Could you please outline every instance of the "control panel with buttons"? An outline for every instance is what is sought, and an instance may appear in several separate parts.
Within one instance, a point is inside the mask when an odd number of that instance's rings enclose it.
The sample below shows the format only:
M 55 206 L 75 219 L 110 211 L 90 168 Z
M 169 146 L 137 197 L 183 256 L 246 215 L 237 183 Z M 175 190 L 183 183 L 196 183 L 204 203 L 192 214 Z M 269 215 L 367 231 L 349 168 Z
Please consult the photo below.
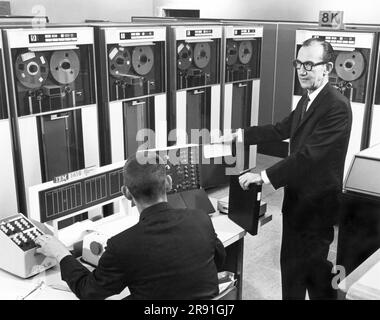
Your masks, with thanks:
M 39 236 L 44 233 L 35 226 L 26 218 L 22 216 L 15 216 L 17 217 L 12 216 L 11 218 L 7 218 L 0 222 L 0 231 L 10 238 L 16 245 L 24 251 L 26 251 L 36 247 L 34 240 Z
M 201 146 L 196 144 L 185 144 L 187 145 L 173 146 L 161 149 L 150 149 L 148 151 L 157 153 L 164 162 L 166 166 L 166 174 L 170 176 L 172 180 L 172 187 L 170 191 L 168 191 L 168 203 L 174 208 L 179 208 L 199 209 L 204 211 L 209 214 L 214 213 L 215 209 L 209 199 L 206 192 L 201 186 L 201 172 L 200 165 L 202 165 Z
M 200 188 L 199 159 L 199 154 L 198 147 L 193 146 L 191 147 L 184 147 L 169 151 L 166 156 L 167 162 L 166 161 L 167 174 L 171 176 L 172 180 L 172 190 L 167 193 L 173 193 Z
M 21 213 L 1 219 L 0 222 L 0 246 L 2 249 L 2 253 L 0 256 L 0 268 L 24 278 L 29 277 L 53 266 L 56 264 L 55 260 L 44 256 L 35 252 L 36 247 L 35 240 L 37 237 L 45 233 Z

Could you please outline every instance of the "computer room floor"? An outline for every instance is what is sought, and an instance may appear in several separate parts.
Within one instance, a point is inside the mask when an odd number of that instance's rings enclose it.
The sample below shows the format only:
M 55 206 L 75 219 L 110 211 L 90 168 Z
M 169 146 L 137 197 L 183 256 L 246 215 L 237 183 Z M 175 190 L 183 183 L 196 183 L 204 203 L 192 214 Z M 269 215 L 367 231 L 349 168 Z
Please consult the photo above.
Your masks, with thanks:
M 243 300 L 281 300 L 281 295 L 280 252 L 282 229 L 282 217 L 281 208 L 283 196 L 283 188 L 276 190 L 270 185 L 264 185 L 263 190 L 262 201 L 267 202 L 267 214 L 272 214 L 272 220 L 263 226 L 259 228 L 258 233 L 255 237 L 247 234 L 244 239 L 243 279 L 243 292 L 242 294 Z M 258 154 L 255 172 L 258 172 L 269 167 L 281 159 L 281 158 Z M 334 240 L 330 247 L 329 260 L 335 263 L 336 259 L 337 237 L 337 230 L 336 228 Z

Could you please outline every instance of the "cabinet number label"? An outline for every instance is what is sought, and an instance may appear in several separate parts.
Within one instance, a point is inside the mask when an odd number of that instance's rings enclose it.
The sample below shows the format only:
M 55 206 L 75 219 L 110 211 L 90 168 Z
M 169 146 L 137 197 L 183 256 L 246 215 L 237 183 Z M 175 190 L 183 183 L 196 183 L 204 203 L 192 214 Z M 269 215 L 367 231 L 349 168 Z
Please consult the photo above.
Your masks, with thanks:
M 339 29 L 343 28 L 343 11 L 320 11 L 319 16 L 319 25 L 322 27 L 326 27 Z

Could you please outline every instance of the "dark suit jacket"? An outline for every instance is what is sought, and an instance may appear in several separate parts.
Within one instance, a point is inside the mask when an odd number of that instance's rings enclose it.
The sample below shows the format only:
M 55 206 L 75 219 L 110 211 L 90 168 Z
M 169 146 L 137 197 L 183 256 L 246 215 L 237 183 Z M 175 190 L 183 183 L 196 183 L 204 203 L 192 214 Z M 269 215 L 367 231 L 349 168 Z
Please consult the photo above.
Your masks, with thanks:
M 62 277 L 68 284 L 71 290 L 81 299 L 102 299 L 121 292 L 127 285 L 131 293 L 129 299 L 207 299 L 218 295 L 218 287 L 217 270 L 221 269 L 225 258 L 225 251 L 223 245 L 217 237 L 210 218 L 206 213 L 197 210 L 181 209 L 173 209 L 165 201 L 145 209 L 141 214 L 139 222 L 134 226 L 109 239 L 106 250 L 101 257 L 97 268 L 91 273 L 72 256 L 68 256 L 62 259 L 60 264 Z
M 265 142 L 281 141 L 290 138 L 290 155 L 266 170 L 268 177 L 274 188 L 284 187 L 284 198 L 282 211 L 295 228 L 321 228 L 332 225 L 336 221 L 338 206 L 338 197 L 341 192 L 345 159 L 351 130 L 352 114 L 349 100 L 327 83 L 309 107 L 304 117 L 300 123 L 301 106 L 305 97 L 301 98 L 295 110 L 286 118 L 280 122 L 273 125 L 250 127 L 244 131 L 245 144 L 255 144 Z

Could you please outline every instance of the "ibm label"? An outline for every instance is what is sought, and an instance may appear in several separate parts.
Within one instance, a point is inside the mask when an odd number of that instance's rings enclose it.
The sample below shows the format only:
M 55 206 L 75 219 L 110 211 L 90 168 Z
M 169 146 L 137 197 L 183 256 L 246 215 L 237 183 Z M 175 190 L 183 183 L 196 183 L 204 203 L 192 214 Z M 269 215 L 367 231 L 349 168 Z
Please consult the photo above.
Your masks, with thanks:
M 237 29 L 239 30 L 234 30 L 234 35 L 237 36 L 242 36 L 255 35 L 256 31 L 255 29 Z
M 124 40 L 141 39 L 139 38 L 145 39 L 149 39 L 154 38 L 154 31 L 138 31 L 136 32 L 121 32 L 120 35 L 120 40 Z
M 53 34 L 29 34 L 29 43 L 41 43 L 58 42 L 77 41 L 77 33 L 55 33 Z
M 206 29 L 202 30 L 187 30 L 186 32 L 186 36 L 189 37 L 197 37 L 212 36 L 213 32 L 213 30 L 211 29 Z
M 355 43 L 355 37 L 347 36 L 327 36 L 313 35 L 313 38 L 318 38 L 326 41 L 333 44 L 347 44 L 354 45 Z

